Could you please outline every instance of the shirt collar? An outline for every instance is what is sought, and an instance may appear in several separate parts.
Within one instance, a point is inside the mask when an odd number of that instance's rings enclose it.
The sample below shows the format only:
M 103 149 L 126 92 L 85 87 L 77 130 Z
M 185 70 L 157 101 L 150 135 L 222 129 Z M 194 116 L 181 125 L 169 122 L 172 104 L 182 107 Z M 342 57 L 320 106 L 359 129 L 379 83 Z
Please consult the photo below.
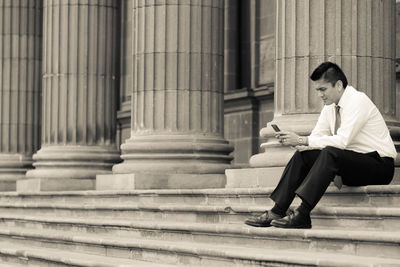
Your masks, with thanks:
M 350 95 L 357 90 L 353 87 L 349 85 L 348 84 L 342 95 L 338 103 L 338 106 L 340 106 L 340 108 L 343 108 L 350 104 Z

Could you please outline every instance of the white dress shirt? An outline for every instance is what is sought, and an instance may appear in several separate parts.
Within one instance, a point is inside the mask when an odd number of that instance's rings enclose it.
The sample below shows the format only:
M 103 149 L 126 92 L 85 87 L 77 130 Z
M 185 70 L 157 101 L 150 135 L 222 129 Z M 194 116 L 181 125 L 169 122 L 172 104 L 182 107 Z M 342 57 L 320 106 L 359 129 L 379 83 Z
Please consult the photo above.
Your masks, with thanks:
M 362 153 L 377 151 L 381 157 L 391 157 L 395 159 L 397 154 L 395 147 L 385 122 L 380 112 L 374 104 L 365 93 L 361 92 L 350 86 L 347 86 L 339 101 L 341 119 L 341 123 L 336 135 L 334 135 L 335 121 L 335 104 L 325 105 L 322 110 L 317 123 L 311 134 L 308 138 L 309 146 L 316 148 L 323 148 L 327 146 L 331 146 L 343 149 L 350 150 Z

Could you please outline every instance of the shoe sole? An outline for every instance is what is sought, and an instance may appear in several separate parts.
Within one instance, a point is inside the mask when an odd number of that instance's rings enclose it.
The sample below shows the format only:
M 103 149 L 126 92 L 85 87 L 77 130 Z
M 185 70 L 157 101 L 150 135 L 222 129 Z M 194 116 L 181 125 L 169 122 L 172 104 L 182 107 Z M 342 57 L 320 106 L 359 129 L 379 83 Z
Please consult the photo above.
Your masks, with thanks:
M 272 222 L 271 221 L 271 225 L 278 228 L 284 228 L 299 229 L 311 229 L 312 227 L 312 225 L 302 225 L 294 226 L 284 225 L 276 224 Z
M 266 225 L 262 224 L 258 224 L 254 223 L 254 224 L 250 222 L 244 222 L 245 224 L 250 226 L 257 227 L 271 227 L 272 225 L 270 224 Z

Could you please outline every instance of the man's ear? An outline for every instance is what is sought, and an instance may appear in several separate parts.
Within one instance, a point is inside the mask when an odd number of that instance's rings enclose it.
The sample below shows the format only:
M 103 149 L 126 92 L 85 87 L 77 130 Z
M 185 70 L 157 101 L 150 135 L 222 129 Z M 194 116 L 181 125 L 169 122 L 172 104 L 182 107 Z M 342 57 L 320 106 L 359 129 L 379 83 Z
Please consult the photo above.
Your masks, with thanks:
M 340 80 L 338 80 L 335 85 L 335 87 L 339 90 L 337 91 L 342 91 L 344 89 L 343 86 L 343 82 Z

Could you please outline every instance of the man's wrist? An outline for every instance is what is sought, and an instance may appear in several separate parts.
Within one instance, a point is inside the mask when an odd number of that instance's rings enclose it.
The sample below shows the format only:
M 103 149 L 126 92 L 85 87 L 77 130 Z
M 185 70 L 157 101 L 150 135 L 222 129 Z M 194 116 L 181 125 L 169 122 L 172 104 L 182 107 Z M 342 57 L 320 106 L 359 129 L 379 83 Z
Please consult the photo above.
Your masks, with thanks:
M 301 145 L 308 145 L 308 137 L 306 136 L 299 136 L 298 139 L 298 144 Z

